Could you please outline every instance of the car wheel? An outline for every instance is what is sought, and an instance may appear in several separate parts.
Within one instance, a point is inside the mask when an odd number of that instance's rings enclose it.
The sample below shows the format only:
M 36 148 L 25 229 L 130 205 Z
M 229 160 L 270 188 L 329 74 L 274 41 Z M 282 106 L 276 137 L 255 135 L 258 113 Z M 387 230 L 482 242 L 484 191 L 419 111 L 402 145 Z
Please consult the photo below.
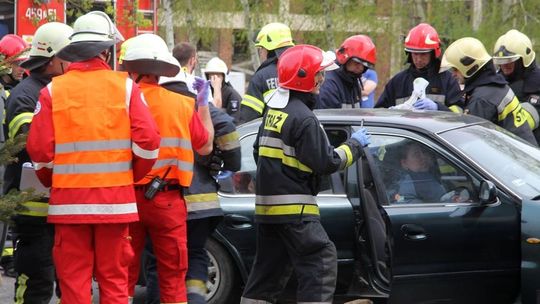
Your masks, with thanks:
M 209 238 L 206 244 L 206 249 L 208 253 L 209 261 L 208 273 L 209 275 L 207 286 L 208 291 L 206 299 L 208 304 L 239 303 L 240 294 L 239 281 L 237 274 L 237 270 L 229 253 L 216 240 Z

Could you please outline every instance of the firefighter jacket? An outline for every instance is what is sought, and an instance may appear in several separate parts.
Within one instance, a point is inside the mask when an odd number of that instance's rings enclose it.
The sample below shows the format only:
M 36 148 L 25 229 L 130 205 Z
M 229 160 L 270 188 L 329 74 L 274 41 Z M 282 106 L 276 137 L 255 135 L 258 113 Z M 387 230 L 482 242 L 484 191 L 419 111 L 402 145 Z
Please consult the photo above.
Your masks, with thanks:
M 283 47 L 272 51 L 274 57 L 270 52 L 268 58 L 260 66 L 252 77 L 247 90 L 241 102 L 240 110 L 237 119 L 237 124 L 247 122 L 262 116 L 264 112 L 266 105 L 264 98 L 266 96 L 275 90 L 278 86 L 277 63 L 280 54 L 290 47 Z
M 341 65 L 339 69 L 333 70 L 326 73 L 324 81 L 320 89 L 320 93 L 317 97 L 317 103 L 316 108 L 324 109 L 327 108 L 360 108 L 362 99 L 360 77 L 357 77 L 345 70 L 345 65 Z
M 240 105 L 242 98 L 239 93 L 235 90 L 231 84 L 227 82 L 223 82 L 221 90 L 222 96 L 222 106 L 224 110 L 225 108 L 226 113 L 234 117 L 237 115 Z
M 261 223 L 290 223 L 305 220 L 317 220 L 320 216 L 315 196 L 319 193 L 320 177 L 340 170 L 350 165 L 359 158 L 363 150 L 356 140 L 350 139 L 337 148 L 330 146 L 327 136 L 320 123 L 307 104 L 314 102 L 312 94 L 292 91 L 289 102 L 284 109 L 269 109 L 265 114 L 256 140 L 254 144 L 254 156 L 257 163 L 255 221 Z
M 8 127 L 8 137 L 12 138 L 19 134 L 27 134 L 39 96 L 39 91 L 51 81 L 51 76 L 38 73 L 31 73 L 30 76 L 22 80 L 16 87 L 11 89 L 11 93 L 8 99 L 8 105 L 6 109 L 6 124 Z M 19 190 L 23 162 L 31 162 L 27 152 L 24 148 L 16 156 L 18 161 L 7 164 L 4 176 L 3 193 L 6 193 L 13 189 Z M 41 201 L 24 202 L 23 204 L 27 210 L 23 210 L 18 213 L 17 223 L 26 222 L 33 224 L 38 223 L 45 223 L 47 214 L 48 204 L 45 199 Z
M 6 122 L 7 100 L 9 97 L 13 88 L 19 84 L 20 82 L 12 78 L 11 75 L 8 75 L 12 81 L 7 83 L 4 78 L 0 76 L 0 108 L 3 112 L 2 123 L 2 133 L 0 137 L 0 141 L 3 142 L 8 138 L 8 126 Z
M 465 113 L 481 117 L 494 123 L 522 138 L 532 144 L 537 145 L 529 124 L 530 114 L 523 109 L 519 101 L 502 75 L 496 73 L 493 64 L 490 62 L 483 67 L 472 77 L 465 80 Z
M 32 160 L 39 179 L 46 186 L 52 186 L 49 203 L 48 222 L 68 224 L 118 223 L 132 222 L 138 220 L 137 210 L 133 183 L 142 178 L 149 172 L 158 156 L 160 139 L 157 127 L 140 93 L 138 86 L 124 73 L 112 71 L 104 61 L 98 58 L 71 64 L 65 74 L 56 77 L 41 91 L 32 122 L 27 143 L 27 150 Z
M 188 220 L 204 218 L 223 215 L 219 202 L 217 193 L 218 189 L 216 178 L 211 175 L 207 165 L 208 156 L 201 156 L 196 154 L 195 168 L 192 185 L 184 191 L 184 197 L 187 204 L 188 216 Z M 241 162 L 241 152 L 239 138 L 236 128 L 231 117 L 214 106 L 210 103 L 210 113 L 215 132 L 213 153 L 223 160 L 222 171 L 239 171 Z
M 191 142 L 192 135 L 190 131 L 190 126 L 194 116 L 194 103 L 189 98 L 173 92 L 162 87 L 157 84 L 139 83 L 140 88 L 160 131 L 161 139 L 159 156 L 150 173 L 136 183 L 141 185 L 150 183 L 156 175 L 163 179 L 167 173 L 166 179 L 177 181 L 181 186 L 188 187 L 191 183 L 193 172 L 194 153 Z
M 453 77 L 449 71 L 439 72 L 439 64 L 433 63 L 426 68 L 419 71 L 411 64 L 408 68 L 400 72 L 390 79 L 386 85 L 383 92 L 379 98 L 375 106 L 377 108 L 388 108 L 392 106 L 398 105 L 403 103 L 409 99 L 413 91 L 413 82 L 415 78 L 422 77 L 430 83 L 426 89 L 426 96 L 438 104 L 438 110 L 451 110 L 455 112 L 460 112 L 463 106 L 462 93 L 458 83 Z
M 521 103 L 529 102 L 540 115 L 540 70 L 534 61 L 532 63 L 529 67 L 524 68 L 521 60 L 516 62 L 515 69 L 511 75 L 505 77 L 516 96 Z M 533 122 L 533 132 L 538 143 L 540 143 L 540 129 L 537 124 L 537 122 Z

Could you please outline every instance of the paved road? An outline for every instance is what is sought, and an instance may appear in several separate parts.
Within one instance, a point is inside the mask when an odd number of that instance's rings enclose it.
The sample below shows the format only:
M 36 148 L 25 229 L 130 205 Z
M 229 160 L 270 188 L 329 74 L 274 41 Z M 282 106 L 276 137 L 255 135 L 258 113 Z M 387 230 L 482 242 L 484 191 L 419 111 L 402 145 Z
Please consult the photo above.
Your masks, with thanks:
M 2 276 L 0 284 L 0 303 L 13 303 L 14 288 L 14 284 L 15 280 L 13 278 Z M 143 304 L 144 302 L 145 288 L 143 287 L 137 286 L 136 291 L 134 304 Z M 99 291 L 98 291 L 96 282 L 93 285 L 94 291 L 94 295 L 99 295 Z M 99 304 L 99 296 L 95 296 L 94 299 L 94 304 Z M 54 296 L 50 303 L 51 304 L 56 304 L 58 299 Z

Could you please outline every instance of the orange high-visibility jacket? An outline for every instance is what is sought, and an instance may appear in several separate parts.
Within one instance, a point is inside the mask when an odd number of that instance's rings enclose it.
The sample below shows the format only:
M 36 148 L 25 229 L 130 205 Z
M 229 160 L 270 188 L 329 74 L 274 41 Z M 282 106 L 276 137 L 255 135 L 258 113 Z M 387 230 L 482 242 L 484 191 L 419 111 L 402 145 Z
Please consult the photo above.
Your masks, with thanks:
M 184 96 L 170 91 L 156 84 L 139 83 L 140 88 L 160 131 L 161 139 L 158 159 L 154 165 L 152 171 L 144 178 L 136 184 L 144 184 L 149 183 L 154 176 L 163 177 L 168 168 L 171 168 L 167 174 L 166 179 L 178 180 L 179 184 L 186 187 L 190 186 L 193 174 L 193 169 L 194 155 L 191 140 L 190 123 L 194 114 L 194 104 L 190 98 Z
M 53 175 L 53 188 L 87 188 L 121 186 L 133 184 L 131 141 L 130 122 L 127 109 L 126 75 L 104 71 L 93 71 L 94 76 L 91 86 L 95 88 L 91 93 L 80 90 L 86 77 L 76 74 L 86 74 L 89 72 L 72 71 L 69 77 L 55 77 L 52 82 L 53 110 L 52 116 L 55 129 L 55 151 Z

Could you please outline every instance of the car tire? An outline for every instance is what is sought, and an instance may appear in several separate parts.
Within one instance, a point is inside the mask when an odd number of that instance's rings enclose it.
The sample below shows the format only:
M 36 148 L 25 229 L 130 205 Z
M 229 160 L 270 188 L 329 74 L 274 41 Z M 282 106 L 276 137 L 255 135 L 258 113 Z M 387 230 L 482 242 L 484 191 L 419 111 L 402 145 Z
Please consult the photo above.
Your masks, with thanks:
M 206 249 L 208 253 L 209 261 L 209 265 L 208 269 L 209 277 L 207 284 L 208 291 L 207 296 L 207 304 L 214 304 L 239 303 L 240 297 L 239 279 L 237 269 L 230 255 L 225 248 L 214 239 L 210 238 L 206 244 Z

